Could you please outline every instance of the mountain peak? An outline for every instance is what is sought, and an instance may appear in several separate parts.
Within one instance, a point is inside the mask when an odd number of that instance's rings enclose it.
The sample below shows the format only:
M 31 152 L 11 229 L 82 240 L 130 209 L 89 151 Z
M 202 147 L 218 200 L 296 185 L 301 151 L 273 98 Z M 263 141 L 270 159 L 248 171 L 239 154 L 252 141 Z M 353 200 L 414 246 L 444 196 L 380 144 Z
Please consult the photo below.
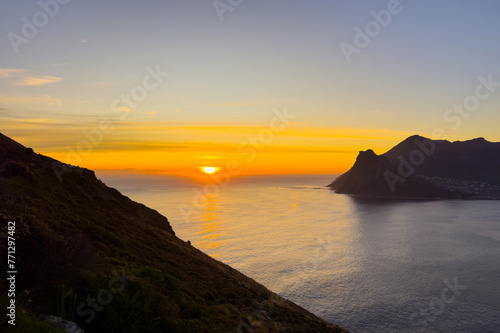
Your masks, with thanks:
M 460 141 L 455 141 L 452 143 L 462 143 L 479 144 L 486 144 L 491 143 L 491 142 L 487 140 L 483 137 L 479 137 L 470 140 Z
M 362 195 L 392 197 L 423 197 L 430 198 L 434 197 L 482 199 L 500 199 L 500 143 L 492 143 L 482 138 L 477 138 L 472 140 L 451 142 L 444 140 L 432 140 L 419 135 L 412 135 L 401 142 L 387 152 L 381 155 L 377 155 L 371 150 L 361 151 L 351 169 L 339 177 L 328 186 L 340 193 L 346 193 Z

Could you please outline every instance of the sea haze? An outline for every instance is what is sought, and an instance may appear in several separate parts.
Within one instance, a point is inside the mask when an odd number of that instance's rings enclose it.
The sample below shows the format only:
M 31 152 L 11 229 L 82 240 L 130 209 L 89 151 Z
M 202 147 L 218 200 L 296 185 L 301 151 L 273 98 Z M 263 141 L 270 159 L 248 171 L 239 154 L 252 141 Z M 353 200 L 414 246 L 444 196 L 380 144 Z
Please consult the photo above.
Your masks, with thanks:
M 218 189 L 189 182 L 180 178 L 161 176 L 122 176 L 96 172 L 98 177 L 131 198 L 157 210 L 168 218 L 177 235 L 199 249 L 248 275 L 277 293 L 297 303 L 316 314 L 353 332 L 498 332 L 500 326 L 500 201 L 382 201 L 361 199 L 335 193 L 324 187 L 336 176 L 257 176 L 232 179 L 229 185 Z

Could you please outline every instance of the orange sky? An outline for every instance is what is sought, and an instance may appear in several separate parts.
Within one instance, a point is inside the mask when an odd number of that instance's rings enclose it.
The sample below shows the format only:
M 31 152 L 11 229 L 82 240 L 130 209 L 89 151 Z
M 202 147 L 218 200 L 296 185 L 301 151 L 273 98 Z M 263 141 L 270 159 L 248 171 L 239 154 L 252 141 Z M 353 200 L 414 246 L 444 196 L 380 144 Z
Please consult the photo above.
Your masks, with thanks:
M 225 22 L 221 21 L 210 2 L 191 3 L 187 1 L 119 2 L 119 6 L 103 5 L 104 1 L 81 1 L 70 6 L 32 38 L 17 45 L 8 38 L 0 39 L 0 132 L 39 152 L 65 162 L 96 170 L 116 170 L 191 176 L 200 174 L 200 166 L 217 166 L 222 174 L 229 162 L 238 164 L 241 175 L 284 173 L 342 173 L 351 167 L 359 150 L 373 149 L 379 155 L 414 133 L 434 139 L 433 130 L 441 127 L 448 140 L 465 140 L 483 136 L 490 141 L 499 141 L 500 65 L 498 35 L 500 21 L 492 3 L 410 3 L 403 5 L 405 20 L 395 20 L 365 46 L 350 55 L 345 54 L 345 45 L 359 42 L 354 29 L 373 22 L 369 13 L 384 7 L 369 1 L 322 1 L 311 7 L 310 2 L 264 2 L 229 13 Z M 3 31 L 22 33 L 21 17 L 32 17 L 40 8 L 37 2 L 3 1 L 8 18 L 0 21 Z
M 118 172 L 150 173 L 176 175 L 192 178 L 203 177 L 200 167 L 218 167 L 220 176 L 229 174 L 233 176 L 259 174 L 336 174 L 345 172 L 352 166 L 360 150 L 373 149 L 377 154 L 382 154 L 409 136 L 417 133 L 387 129 L 325 127 L 313 126 L 295 119 L 280 122 L 276 114 L 290 111 L 276 109 L 269 113 L 266 120 L 247 124 L 241 123 L 165 121 L 156 121 L 149 119 L 137 119 L 131 111 L 131 119 L 105 118 L 91 122 L 80 121 L 73 123 L 63 120 L 46 118 L 24 117 L 2 123 L 2 132 L 34 150 L 69 164 L 80 166 L 95 170 L 106 170 Z M 470 137 L 454 136 L 451 140 L 469 139 Z M 105 123 L 102 119 L 112 119 Z
M 300 123 L 291 122 L 284 127 L 272 126 L 268 123 L 248 125 L 212 124 L 189 124 L 166 122 L 134 122 L 114 123 L 112 128 L 73 126 L 63 126 L 40 119 L 31 119 L 8 126 L 4 133 L 41 153 L 48 155 L 63 162 L 96 170 L 113 170 L 126 172 L 155 173 L 178 175 L 191 177 L 201 174 L 200 167 L 207 166 L 220 167 L 220 173 L 230 173 L 234 175 L 265 174 L 315 174 L 325 173 L 332 174 L 344 172 L 352 166 L 359 150 L 373 149 L 380 154 L 413 133 L 373 129 L 307 127 Z

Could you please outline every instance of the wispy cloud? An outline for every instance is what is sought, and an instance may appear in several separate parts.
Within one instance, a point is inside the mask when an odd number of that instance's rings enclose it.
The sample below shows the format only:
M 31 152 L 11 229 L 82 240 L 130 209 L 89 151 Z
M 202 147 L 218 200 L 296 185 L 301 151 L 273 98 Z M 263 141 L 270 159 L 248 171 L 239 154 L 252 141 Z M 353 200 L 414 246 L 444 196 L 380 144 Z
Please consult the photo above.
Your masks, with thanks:
M 62 100 L 59 99 L 47 94 L 43 95 L 35 95 L 37 96 L 29 95 L 4 95 L 0 94 L 0 104 L 18 107 L 21 106 L 38 106 L 43 105 L 58 106 L 62 104 Z
M 217 103 L 209 105 L 207 106 L 210 107 L 222 108 L 229 107 L 235 107 L 250 106 L 263 105 L 268 104 L 274 102 L 271 100 L 267 101 L 234 101 Z
M 63 80 L 63 78 L 54 76 L 46 75 L 33 75 L 30 70 L 25 69 L 21 68 L 0 68 L 0 77 L 7 78 L 10 83 L 17 86 L 37 86 L 54 83 Z M 61 64 L 53 64 L 53 66 L 64 66 L 67 64 L 63 63 Z
M 5 68 L 0 68 L 0 76 L 3 77 L 9 77 L 15 74 L 27 72 L 27 70 L 25 69 L 6 68 Z
M 163 121 L 161 122 L 135 122 L 121 123 L 122 128 L 134 131 L 146 130 L 150 132 L 167 130 L 181 134 L 206 135 L 211 135 L 215 134 L 221 136 L 225 134 L 230 135 L 254 134 L 259 132 L 267 124 L 242 124 L 220 123 L 207 123 L 199 124 Z M 280 134 L 282 136 L 303 138 L 305 137 L 321 139 L 323 138 L 342 139 L 367 139 L 390 140 L 397 140 L 413 134 L 406 131 L 387 129 L 363 128 L 346 128 L 312 127 L 299 127 L 295 126 Z
M 67 127 L 79 126 L 83 129 L 87 128 L 88 125 L 95 126 L 101 118 L 99 114 L 92 114 L 88 113 L 84 114 L 76 113 L 69 113 L 64 111 L 52 110 L 44 110 L 43 114 L 44 118 L 54 120 L 57 124 L 61 124 Z M 22 121 L 23 122 L 36 122 L 36 119 L 40 119 L 41 115 L 39 110 L 28 108 L 1 108 L 0 116 L 6 120 L 2 125 L 8 127 L 9 123 Z
M 28 77 L 23 79 L 16 84 L 16 85 L 21 86 L 37 86 L 41 85 L 54 83 L 63 80 L 63 78 L 52 76 L 42 76 L 38 77 Z
M 125 112 L 135 111 L 136 110 L 131 108 L 124 106 L 126 107 L 124 107 L 117 109 L 116 110 L 116 111 Z

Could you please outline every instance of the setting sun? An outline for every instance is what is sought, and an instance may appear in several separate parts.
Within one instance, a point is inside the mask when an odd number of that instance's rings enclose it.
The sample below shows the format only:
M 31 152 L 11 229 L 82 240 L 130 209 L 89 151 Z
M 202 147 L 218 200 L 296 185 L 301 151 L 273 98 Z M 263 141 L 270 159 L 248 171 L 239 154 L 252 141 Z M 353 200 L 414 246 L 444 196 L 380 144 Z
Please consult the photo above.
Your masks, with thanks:
M 204 173 L 209 174 L 213 174 L 220 170 L 220 168 L 218 167 L 200 167 L 201 171 Z

